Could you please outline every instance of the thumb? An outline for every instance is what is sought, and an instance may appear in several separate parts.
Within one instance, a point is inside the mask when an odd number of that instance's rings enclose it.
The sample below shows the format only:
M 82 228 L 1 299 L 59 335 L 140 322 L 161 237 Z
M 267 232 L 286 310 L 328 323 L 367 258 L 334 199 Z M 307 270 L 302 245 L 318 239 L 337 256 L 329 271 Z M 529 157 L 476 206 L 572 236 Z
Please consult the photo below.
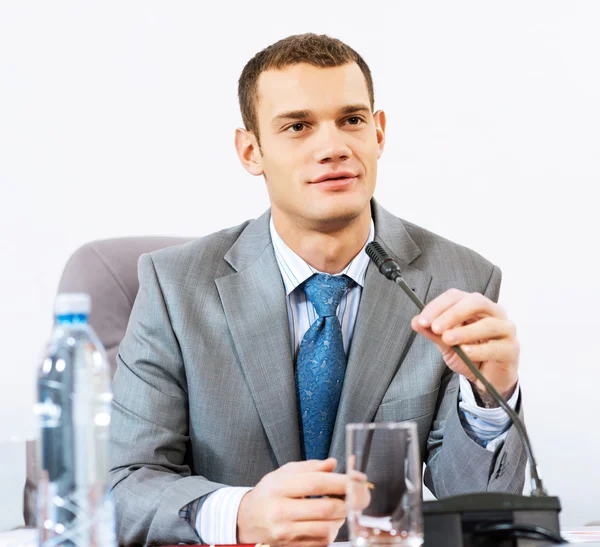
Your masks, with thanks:
M 317 471 L 330 472 L 334 471 L 337 465 L 337 458 L 330 457 L 325 460 L 311 460 L 317 463 Z

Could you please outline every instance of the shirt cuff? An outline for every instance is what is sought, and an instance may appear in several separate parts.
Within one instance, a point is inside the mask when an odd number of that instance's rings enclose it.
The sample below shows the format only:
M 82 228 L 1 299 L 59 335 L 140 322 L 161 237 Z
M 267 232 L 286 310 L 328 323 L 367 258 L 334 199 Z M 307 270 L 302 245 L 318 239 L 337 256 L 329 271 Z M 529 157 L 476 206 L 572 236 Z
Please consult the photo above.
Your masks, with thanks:
M 483 408 L 477 405 L 471 384 L 464 376 L 460 375 L 459 379 L 460 387 L 459 417 L 465 431 L 471 439 L 487 449 L 494 452 L 502 445 L 508 433 L 511 423 L 510 419 L 506 413 L 501 407 L 493 408 Z M 507 403 L 512 409 L 516 408 L 520 393 L 520 386 L 518 382 L 514 392 Z
M 195 527 L 202 541 L 207 544 L 237 544 L 237 517 L 239 506 L 244 495 L 253 488 L 239 487 L 224 487 L 215 491 L 206 497 L 202 505 L 201 510 L 197 512 Z

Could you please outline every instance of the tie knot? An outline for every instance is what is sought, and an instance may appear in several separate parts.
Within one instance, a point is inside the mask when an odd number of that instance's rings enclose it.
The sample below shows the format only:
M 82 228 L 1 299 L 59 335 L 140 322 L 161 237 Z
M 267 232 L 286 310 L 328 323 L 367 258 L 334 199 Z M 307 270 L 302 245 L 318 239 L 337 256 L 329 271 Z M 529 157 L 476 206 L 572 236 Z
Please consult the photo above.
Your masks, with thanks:
M 321 317 L 334 316 L 338 307 L 342 297 L 347 290 L 352 280 L 345 275 L 339 276 L 335 276 L 328 274 L 316 274 L 305 282 L 304 287 L 304 291 L 309 301 L 314 307 L 317 313 Z

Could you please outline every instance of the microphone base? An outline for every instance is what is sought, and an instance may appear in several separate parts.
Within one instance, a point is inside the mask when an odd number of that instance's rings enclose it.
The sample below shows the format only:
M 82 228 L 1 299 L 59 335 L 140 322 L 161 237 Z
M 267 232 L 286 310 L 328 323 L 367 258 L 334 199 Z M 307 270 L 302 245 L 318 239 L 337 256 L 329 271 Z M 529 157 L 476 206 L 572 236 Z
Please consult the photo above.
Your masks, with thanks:
M 424 547 L 528 547 L 557 544 L 535 532 L 541 528 L 559 535 L 560 531 L 559 521 L 560 503 L 558 497 L 533 497 L 497 492 L 484 492 L 455 496 L 423 503 L 424 533 Z

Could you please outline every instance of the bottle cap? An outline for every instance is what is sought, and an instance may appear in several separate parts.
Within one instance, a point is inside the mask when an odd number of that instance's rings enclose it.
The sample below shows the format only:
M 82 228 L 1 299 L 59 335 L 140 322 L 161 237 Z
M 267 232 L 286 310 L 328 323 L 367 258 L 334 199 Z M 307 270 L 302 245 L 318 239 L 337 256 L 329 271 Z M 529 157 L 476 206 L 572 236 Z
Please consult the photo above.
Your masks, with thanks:
M 56 298 L 54 308 L 55 316 L 75 314 L 89 315 L 91 308 L 91 299 L 89 295 L 85 293 L 59 293 Z

